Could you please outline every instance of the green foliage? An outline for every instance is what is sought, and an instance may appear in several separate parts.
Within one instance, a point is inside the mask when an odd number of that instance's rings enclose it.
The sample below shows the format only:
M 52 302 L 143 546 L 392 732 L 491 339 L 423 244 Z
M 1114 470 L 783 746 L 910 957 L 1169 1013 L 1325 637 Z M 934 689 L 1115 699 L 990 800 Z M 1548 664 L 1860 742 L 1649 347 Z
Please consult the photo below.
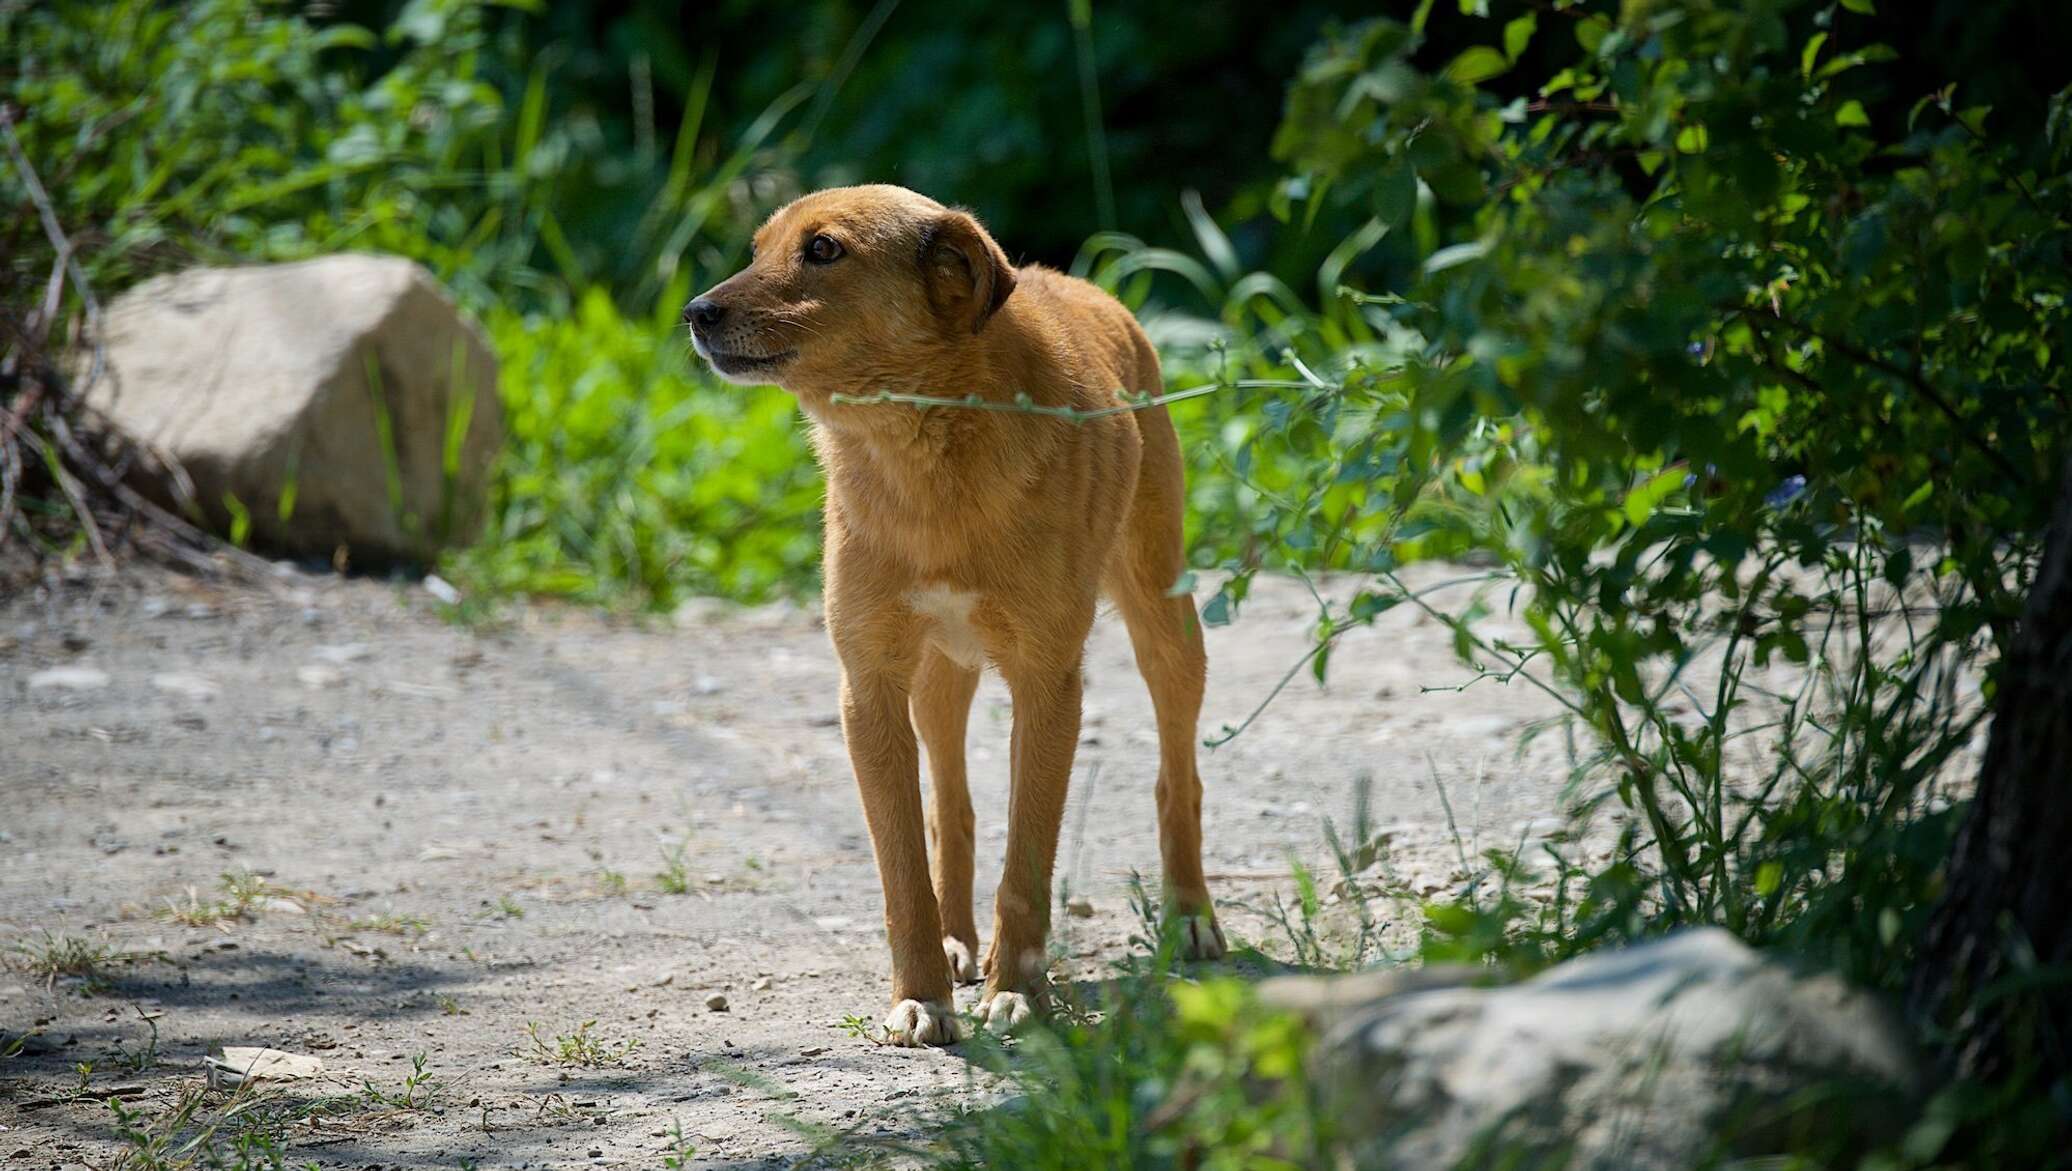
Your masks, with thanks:
M 509 440 L 496 478 L 486 539 L 451 560 L 455 581 L 481 589 L 666 607 L 695 592 L 757 599 L 811 580 L 818 556 L 817 519 L 821 490 L 793 400 L 778 391 L 725 386 L 689 369 L 682 338 L 622 317 L 602 291 L 591 290 L 568 316 L 521 316 L 499 308 L 487 322 L 503 366 L 501 376 Z
M 1415 602 L 1455 627 L 1457 649 L 1483 676 L 1547 688 L 1598 746 L 1577 768 L 1579 798 L 1634 818 L 1649 926 L 1718 921 L 1757 941 L 1790 938 L 1872 981 L 1897 980 L 1953 822 L 1938 789 L 1981 720 L 1991 665 L 2016 613 L 2063 451 L 2067 402 L 2053 355 L 2064 349 L 2068 183 L 2061 94 L 2045 142 L 1997 140 L 1949 88 L 1876 125 L 1864 111 L 1891 52 L 1854 15 L 1819 14 L 1802 36 L 1777 13 L 1689 3 L 1572 15 L 1570 63 L 1540 80 L 1534 101 L 1487 94 L 1484 58 L 1421 69 L 1415 30 L 1383 20 L 1345 30 L 1322 44 L 1293 88 L 1277 149 L 1299 172 L 1290 192 L 1369 208 L 1374 218 L 1347 251 L 1395 240 L 1416 263 L 1398 292 L 1365 293 L 1323 273 L 1324 313 L 1278 316 L 1244 362 L 1313 374 L 1314 391 L 1229 409 L 1230 465 L 1253 496 L 1202 510 L 1219 524 L 1246 517 L 1250 532 L 1209 531 L 1239 566 L 1334 564 L 1376 573 L 1376 587 L 1319 622 L 1323 641 L 1396 605 Z M 1406 592 L 1390 571 L 1414 559 L 1470 557 L 1495 566 L 1473 601 L 1443 608 Z M 1536 634 L 1513 646 L 1477 634 L 1489 597 L 1500 597 Z M 1492 18 L 1486 27 L 1515 56 L 1527 32 Z M 1207 611 L 1211 622 L 1243 600 L 1242 576 Z M 1227 297 L 1225 323 L 1257 301 Z
M 1330 1141 L 1301 1071 L 1310 1041 L 1299 1020 L 1260 1008 L 1248 984 L 1226 977 L 1196 983 L 1168 982 L 1157 959 L 1107 987 L 1099 1014 L 1076 1013 L 1024 1035 L 1008 1050 L 978 1039 L 979 1064 L 1004 1077 L 1017 1095 L 1004 1105 L 951 1122 L 935 1165 L 950 1168 L 1076 1169 L 1089 1167 L 1200 1168 L 1216 1171 L 1284 1171 L 1322 1164 Z
M 425 263 L 469 304 L 566 305 L 571 290 L 612 275 L 597 246 L 572 246 L 563 223 L 579 210 L 631 194 L 647 208 L 652 223 L 624 244 L 652 267 L 668 219 L 676 255 L 707 232 L 737 240 L 744 225 L 717 189 L 687 181 L 699 125 L 689 120 L 680 157 L 657 157 L 634 169 L 612 155 L 591 120 L 553 116 L 544 61 L 528 63 L 516 25 L 496 20 L 494 0 L 410 0 L 383 33 L 346 23 L 318 25 L 289 8 L 253 0 L 204 0 L 182 5 L 64 0 L 49 5 L 0 5 L 0 37 L 11 59 L 0 67 L 0 97 L 21 110 L 21 136 L 75 233 L 90 276 L 105 289 L 187 261 L 282 260 L 353 249 L 404 255 Z M 50 253 L 35 217 L 21 216 L 0 225 L 9 283 L 40 280 Z M 17 175 L 0 172 L 0 203 L 25 207 Z

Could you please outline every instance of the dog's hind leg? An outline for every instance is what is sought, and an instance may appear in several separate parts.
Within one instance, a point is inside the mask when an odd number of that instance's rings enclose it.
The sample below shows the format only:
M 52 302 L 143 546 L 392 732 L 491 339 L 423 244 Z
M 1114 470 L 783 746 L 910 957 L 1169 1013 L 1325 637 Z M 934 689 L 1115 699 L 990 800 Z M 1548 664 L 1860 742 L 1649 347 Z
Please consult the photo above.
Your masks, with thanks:
M 935 648 L 925 650 L 913 684 L 910 705 L 913 722 L 926 751 L 932 803 L 928 825 L 932 876 L 943 932 L 942 944 L 953 981 L 970 984 L 978 979 L 976 926 L 973 912 L 974 816 L 967 785 L 965 753 L 968 714 L 980 673 L 977 668 L 961 665 Z
M 1196 766 L 1197 725 L 1205 685 L 1206 659 L 1202 631 L 1191 595 L 1169 593 L 1184 568 L 1181 523 L 1182 472 L 1176 436 L 1163 408 L 1142 412 L 1144 464 L 1128 521 L 1104 586 L 1126 623 L 1138 664 L 1153 699 L 1161 751 L 1156 796 L 1164 892 L 1164 917 L 1178 935 L 1183 958 L 1210 959 L 1224 955 L 1225 945 L 1202 870 L 1200 820 L 1202 789 Z

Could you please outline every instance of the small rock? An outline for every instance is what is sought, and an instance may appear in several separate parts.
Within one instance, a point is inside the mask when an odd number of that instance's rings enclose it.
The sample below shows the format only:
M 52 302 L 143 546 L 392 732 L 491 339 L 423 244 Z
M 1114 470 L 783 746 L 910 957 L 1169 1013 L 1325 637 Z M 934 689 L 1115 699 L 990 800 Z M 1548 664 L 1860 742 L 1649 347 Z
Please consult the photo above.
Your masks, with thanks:
M 651 987 L 666 987 L 673 983 L 675 975 L 673 972 L 664 974 L 652 981 Z
M 211 1088 L 220 1089 L 234 1088 L 248 1082 L 305 1080 L 320 1075 L 324 1069 L 324 1063 L 318 1058 L 262 1047 L 226 1046 L 221 1056 L 207 1058 L 205 1063 Z
M 423 588 L 437 600 L 448 605 L 457 605 L 461 600 L 462 596 L 459 590 L 450 583 L 435 574 L 428 574 L 422 581 Z
M 759 992 L 769 990 L 772 986 L 772 979 L 766 975 L 758 978 L 751 984 L 751 990 Z
M 693 681 L 693 689 L 697 695 L 706 696 L 716 694 L 725 689 L 725 683 L 713 675 L 701 674 Z
M 714 1012 L 729 1012 L 729 1003 L 727 998 L 724 994 L 715 992 L 706 997 L 704 1003 L 708 1010 Z
M 344 681 L 344 675 L 337 668 L 321 664 L 311 664 L 297 669 L 297 679 L 304 687 L 313 690 L 320 690 L 341 685 Z
M 371 647 L 364 643 L 348 643 L 346 644 L 324 644 L 314 647 L 311 652 L 316 659 L 335 665 L 341 665 L 366 659 L 371 655 Z
M 165 693 L 196 701 L 206 701 L 216 697 L 221 689 L 215 682 L 197 675 L 178 673 L 166 673 L 153 676 L 151 681 L 154 688 Z
M 1092 918 L 1095 913 L 1095 909 L 1091 901 L 1083 897 L 1073 897 L 1066 903 L 1066 909 L 1069 915 L 1076 918 Z
M 47 669 L 30 675 L 27 681 L 28 688 L 32 691 L 50 690 L 81 691 L 95 690 L 108 686 L 111 677 L 105 672 L 95 668 L 83 666 L 62 666 Z

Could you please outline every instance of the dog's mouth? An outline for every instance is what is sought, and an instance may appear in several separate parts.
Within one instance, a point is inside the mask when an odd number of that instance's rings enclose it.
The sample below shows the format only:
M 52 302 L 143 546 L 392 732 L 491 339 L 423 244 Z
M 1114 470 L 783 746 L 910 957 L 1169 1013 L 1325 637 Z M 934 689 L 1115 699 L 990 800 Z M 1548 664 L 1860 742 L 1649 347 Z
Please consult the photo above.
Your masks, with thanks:
M 786 350 L 768 354 L 750 354 L 707 348 L 706 358 L 719 373 L 730 376 L 746 376 L 771 372 L 787 364 L 797 356 L 797 350 Z

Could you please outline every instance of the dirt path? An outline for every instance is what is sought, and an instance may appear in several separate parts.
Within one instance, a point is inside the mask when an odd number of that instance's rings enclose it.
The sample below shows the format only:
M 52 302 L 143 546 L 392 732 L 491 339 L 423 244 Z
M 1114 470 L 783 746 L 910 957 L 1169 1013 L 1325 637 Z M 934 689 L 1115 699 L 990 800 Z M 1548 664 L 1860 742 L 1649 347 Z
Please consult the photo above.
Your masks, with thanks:
M 286 573 L 275 589 L 231 589 L 146 571 L 112 584 L 79 583 L 0 602 L 0 942 L 37 951 L 64 934 L 149 957 L 103 964 L 102 987 L 0 970 L 0 1041 L 32 1032 L 23 1054 L 0 1062 L 0 1154 L 14 1167 L 104 1165 L 119 1148 L 108 1093 L 148 1115 L 166 1110 L 219 1045 L 266 1045 L 322 1057 L 339 1091 L 366 1083 L 412 1106 L 369 1104 L 291 1128 L 291 1156 L 331 1166 L 659 1166 L 678 1124 L 701 1166 L 789 1166 L 810 1148 L 786 1117 L 866 1135 L 909 1135 L 945 1095 L 975 1092 L 973 1067 L 957 1051 L 881 1049 L 843 1029 L 844 1017 L 883 1015 L 886 977 L 877 883 L 834 717 L 835 663 L 813 613 L 693 605 L 672 626 L 540 608 L 484 633 L 442 622 L 422 586 Z M 1515 733 L 1548 706 L 1518 686 L 1420 695 L 1419 686 L 1463 681 L 1444 629 L 1403 608 L 1340 643 L 1323 691 L 1303 673 L 1245 735 L 1204 757 L 1208 862 L 1233 942 L 1266 940 L 1268 921 L 1236 903 L 1269 900 L 1291 856 L 1321 857 L 1323 818 L 1348 818 L 1357 776 L 1372 777 L 1375 820 L 1400 827 L 1393 848 L 1406 874 L 1445 882 L 1454 850 L 1433 776 L 1442 779 L 1471 848 L 1547 828 L 1564 768 L 1553 736 L 1520 757 Z M 1067 970 L 1092 975 L 1129 950 L 1128 871 L 1156 872 L 1150 789 L 1157 759 L 1149 707 L 1118 624 L 1103 617 L 1088 656 L 1087 716 L 1059 875 L 1095 907 L 1090 919 L 1058 915 Z M 1316 607 L 1300 582 L 1268 581 L 1231 626 L 1213 630 L 1205 735 L 1243 718 L 1304 650 Z M 1008 709 L 1003 688 L 989 677 L 973 714 L 970 756 L 980 829 L 980 907 L 990 899 L 1004 827 Z M 262 896 L 243 919 L 185 926 L 164 908 L 219 899 L 218 875 L 246 868 L 294 897 Z M 596 1069 L 530 1060 L 529 1022 L 551 1048 L 585 1023 L 606 1050 L 639 1046 Z M 156 1065 L 132 1069 L 147 1033 L 138 1011 L 156 1015 Z M 411 1100 L 404 1087 L 419 1053 L 431 1078 Z M 70 1099 L 87 1061 L 93 1100 Z M 663 890 L 673 856 L 687 890 Z

